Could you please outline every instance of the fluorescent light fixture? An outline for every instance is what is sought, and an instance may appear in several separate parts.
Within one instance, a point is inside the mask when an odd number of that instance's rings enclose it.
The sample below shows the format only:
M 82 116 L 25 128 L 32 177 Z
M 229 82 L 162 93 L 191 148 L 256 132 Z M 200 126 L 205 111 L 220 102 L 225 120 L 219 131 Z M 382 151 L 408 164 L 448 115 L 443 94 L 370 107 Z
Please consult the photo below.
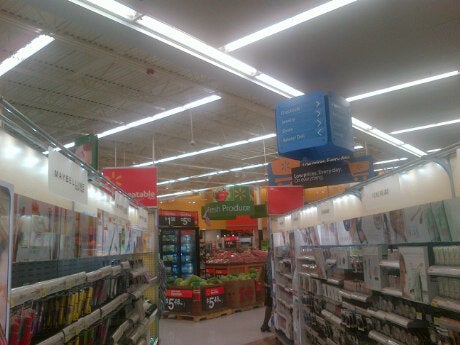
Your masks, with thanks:
M 431 153 L 437 152 L 441 150 L 441 148 L 436 148 L 438 149 L 431 149 L 426 152 Z
M 274 89 L 278 90 L 283 93 L 291 97 L 294 97 L 303 95 L 304 93 L 278 80 L 268 75 L 261 73 L 257 75 L 256 74 L 255 78 L 260 81 L 270 86 Z
M 400 130 L 392 131 L 391 134 L 398 134 L 427 129 L 432 128 L 460 123 L 460 119 L 454 119 L 456 120 L 446 121 L 415 127 Z
M 220 50 L 209 45 L 195 37 L 189 34 L 147 15 L 143 15 L 113 0 L 110 0 L 110 4 L 117 4 L 123 6 L 128 14 L 120 15 L 114 6 L 101 6 L 97 0 L 67 0 L 73 3 L 141 33 L 147 36 L 160 41 L 195 57 L 259 85 L 267 89 L 286 97 L 294 97 L 303 93 L 273 78 L 267 76 L 255 77 L 261 74 L 257 69 L 234 57 Z M 134 14 L 135 20 L 130 19 Z M 289 91 L 282 91 L 285 89 Z
M 397 162 L 404 161 L 408 159 L 409 158 L 404 157 L 402 158 L 398 158 L 394 159 L 386 160 L 375 162 L 372 164 L 376 165 L 392 163 Z
M 423 84 L 458 75 L 460 71 L 453 71 L 434 76 L 421 79 L 385 88 L 378 90 L 347 98 L 346 100 L 349 102 L 353 102 L 359 100 L 387 93 L 415 86 Z
M 85 0 L 89 3 L 93 4 L 102 9 L 115 14 L 129 20 L 134 20 L 138 15 L 138 14 L 135 10 L 128 7 L 116 1 L 112 0 Z
M 159 120 L 185 111 L 194 108 L 210 103 L 217 100 L 221 99 L 221 97 L 217 95 L 211 95 L 195 101 L 189 103 L 182 106 L 167 110 L 152 116 L 129 123 L 128 124 L 116 127 L 98 134 L 97 135 L 98 139 L 114 134 L 136 127 Z M 65 143 L 64 147 L 69 148 L 74 147 L 76 143 L 73 142 L 66 144 Z M 42 153 L 46 155 L 50 152 L 46 151 Z M 58 151 L 61 149 L 55 149 Z M 152 163 L 146 164 L 151 165 Z
M 63 146 L 68 149 L 69 148 L 71 148 L 75 146 L 75 142 L 70 142 L 72 143 L 68 143 Z M 49 154 L 49 151 L 46 151 L 42 152 L 42 154 L 47 155 Z M 59 148 L 55 148 L 54 150 L 58 152 L 62 149 Z
M 228 148 L 242 145 L 259 141 L 271 138 L 276 137 L 276 133 L 271 133 L 269 134 L 252 138 L 248 140 L 244 140 L 226 144 L 208 148 L 179 155 L 165 158 L 157 160 L 153 162 L 153 161 L 146 162 L 133 165 L 133 167 L 140 167 L 172 161 L 179 159 L 191 157 L 203 154 Z
M 217 95 L 212 95 L 207 97 L 206 97 L 179 107 L 174 108 L 160 113 L 153 116 L 149 117 L 139 120 L 117 127 L 111 129 L 98 134 L 97 135 L 98 138 L 101 138 L 117 133 L 142 125 L 177 114 L 196 107 L 204 105 L 217 100 L 221 99 L 221 97 Z
M 389 170 L 393 170 L 399 168 L 399 166 L 389 166 L 389 167 L 374 169 L 374 172 L 385 171 Z
M 257 164 L 246 166 L 241 167 L 233 168 L 226 170 L 214 171 L 207 173 L 185 177 L 164 181 L 157 183 L 157 185 L 173 184 L 174 183 L 183 181 L 191 179 L 196 179 L 200 178 L 226 174 L 226 173 L 235 172 L 254 169 L 261 167 L 267 166 L 269 164 L 267 163 L 259 163 L 261 164 Z
M 225 186 L 228 187 L 243 185 L 254 184 L 263 183 L 268 181 L 268 179 L 261 179 L 259 180 L 249 181 L 243 182 L 236 184 L 231 184 Z
M 186 33 L 160 21 L 148 16 L 143 16 L 136 21 L 136 22 L 145 27 L 197 53 L 201 54 L 208 59 L 211 59 L 219 63 L 230 67 L 243 74 L 249 76 L 253 76 L 258 72 L 255 68 L 221 51 Z
M 185 195 L 189 195 L 194 193 L 198 193 L 203 191 L 215 189 L 213 188 L 203 188 L 201 189 L 197 189 L 185 191 L 181 191 L 173 193 L 158 195 L 158 198 L 162 198 L 169 197 Z M 260 179 L 262 180 L 257 180 L 244 182 L 236 184 L 231 184 L 225 186 L 229 187 L 241 185 L 254 184 L 263 183 L 268 181 L 268 179 Z
M 361 131 L 378 139 L 412 154 L 419 157 L 427 154 L 419 149 L 396 138 L 395 138 L 388 134 L 376 128 L 369 125 L 362 121 L 352 117 L 352 126 L 356 129 Z
M 361 145 L 355 145 L 354 148 L 354 150 L 357 150 L 365 148 Z
M 227 44 L 222 48 L 224 51 L 229 52 L 233 51 L 280 32 L 327 13 L 356 1 L 357 0 L 334 0 L 321 5 L 301 13 L 289 18 L 248 35 Z
M 40 35 L 34 39 L 29 43 L 20 49 L 8 58 L 3 61 L 0 65 L 0 76 L 5 74 L 12 69 L 51 43 L 54 39 L 53 37 L 46 35 Z

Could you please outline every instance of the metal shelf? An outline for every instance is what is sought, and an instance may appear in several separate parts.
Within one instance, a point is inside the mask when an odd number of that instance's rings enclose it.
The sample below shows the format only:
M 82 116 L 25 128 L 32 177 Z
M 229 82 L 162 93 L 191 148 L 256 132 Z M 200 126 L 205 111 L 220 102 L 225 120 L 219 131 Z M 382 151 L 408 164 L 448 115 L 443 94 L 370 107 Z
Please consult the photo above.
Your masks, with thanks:
M 361 302 L 368 302 L 371 296 L 362 293 L 356 292 L 352 292 L 344 290 L 340 290 L 339 292 L 342 296 L 344 298 L 355 300 Z
M 432 300 L 431 305 L 435 307 L 448 310 L 453 311 L 457 313 L 460 313 L 460 301 L 446 298 L 437 296 Z
M 460 278 L 460 266 L 438 266 L 434 265 L 436 266 L 430 266 L 428 269 L 428 274 L 431 275 L 440 276 L 451 277 Z
M 316 261 L 315 257 L 312 255 L 303 255 L 305 256 L 301 256 L 297 257 L 297 260 L 315 261 Z
M 460 332 L 460 321 L 444 317 L 439 317 L 441 318 L 435 318 L 435 324 L 436 324 L 446 329 L 451 330 L 456 332 Z
M 384 268 L 397 269 L 399 270 L 400 269 L 400 265 L 398 260 L 382 260 L 379 262 L 379 266 Z
M 391 296 L 397 297 L 401 297 L 402 299 L 402 291 L 394 288 L 388 287 L 386 287 L 381 290 L 381 293 Z
M 374 340 L 381 344 L 390 345 L 405 345 L 389 337 L 374 330 L 373 330 L 369 332 L 369 338 Z
M 389 322 L 397 325 L 407 329 L 412 329 L 423 328 L 427 327 L 427 322 L 422 320 L 415 320 L 409 319 L 403 316 L 389 312 L 387 312 L 380 310 L 373 310 L 368 308 L 367 311 L 371 316 L 380 319 L 380 320 Z

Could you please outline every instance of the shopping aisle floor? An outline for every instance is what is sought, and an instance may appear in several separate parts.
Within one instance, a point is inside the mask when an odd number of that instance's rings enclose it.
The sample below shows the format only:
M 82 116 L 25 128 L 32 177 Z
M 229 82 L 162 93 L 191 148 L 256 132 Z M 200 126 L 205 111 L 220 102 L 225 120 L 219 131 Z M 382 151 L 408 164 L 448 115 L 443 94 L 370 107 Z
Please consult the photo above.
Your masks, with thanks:
M 262 323 L 264 315 L 264 307 L 257 308 L 213 319 L 196 322 L 187 320 L 165 319 L 160 319 L 159 338 L 160 345 L 243 345 L 255 342 L 260 340 L 260 345 L 268 345 L 275 344 L 274 339 L 264 339 L 269 337 L 274 338 L 274 333 L 260 332 L 260 327 Z

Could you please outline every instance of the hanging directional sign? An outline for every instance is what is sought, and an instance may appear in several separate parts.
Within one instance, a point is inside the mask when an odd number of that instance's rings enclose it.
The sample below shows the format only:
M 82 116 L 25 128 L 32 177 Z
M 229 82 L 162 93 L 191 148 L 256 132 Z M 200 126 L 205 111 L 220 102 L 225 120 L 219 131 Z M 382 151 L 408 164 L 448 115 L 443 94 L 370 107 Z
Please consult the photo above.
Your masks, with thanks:
M 278 148 L 279 154 L 284 157 L 301 160 L 314 160 L 348 154 L 352 153 L 353 147 L 351 116 L 348 102 L 343 98 L 332 93 L 316 92 L 286 100 L 278 103 L 275 108 L 275 114 Z

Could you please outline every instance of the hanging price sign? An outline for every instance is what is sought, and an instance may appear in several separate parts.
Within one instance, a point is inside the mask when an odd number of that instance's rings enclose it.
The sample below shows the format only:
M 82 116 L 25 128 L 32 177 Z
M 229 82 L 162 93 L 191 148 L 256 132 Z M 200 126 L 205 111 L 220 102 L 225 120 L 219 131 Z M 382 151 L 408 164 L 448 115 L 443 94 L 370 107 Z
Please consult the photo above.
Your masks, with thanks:
M 213 287 L 209 287 L 204 289 L 204 294 L 205 298 L 203 300 L 203 310 L 207 311 L 216 310 L 224 307 L 225 303 L 224 292 L 224 287 L 222 286 L 217 286 Z

